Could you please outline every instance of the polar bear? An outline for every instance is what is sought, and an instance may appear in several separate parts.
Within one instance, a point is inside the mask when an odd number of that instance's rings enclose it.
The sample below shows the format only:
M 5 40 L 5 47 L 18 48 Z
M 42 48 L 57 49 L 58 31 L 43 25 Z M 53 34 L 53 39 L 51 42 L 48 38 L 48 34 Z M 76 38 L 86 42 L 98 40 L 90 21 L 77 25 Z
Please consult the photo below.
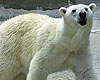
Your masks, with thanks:
M 57 18 L 57 19 L 49 17 L 49 16 L 37 14 L 31 14 L 33 13 L 28 14 L 20 15 L 4 22 L 0 27 L 0 80 L 14 80 L 14 79 L 18 74 L 22 72 L 23 73 L 27 76 L 26 80 L 46 80 L 48 75 L 51 73 L 56 72 L 61 70 L 65 70 L 69 68 L 74 72 L 76 76 L 76 80 L 97 80 L 97 77 L 93 67 L 92 55 L 89 48 L 89 36 L 91 31 L 93 18 L 93 13 L 96 7 L 97 6 L 93 3 L 89 4 L 91 5 L 86 5 L 82 4 L 74 5 L 67 8 L 62 7 L 59 9 L 60 15 L 61 13 L 62 18 Z

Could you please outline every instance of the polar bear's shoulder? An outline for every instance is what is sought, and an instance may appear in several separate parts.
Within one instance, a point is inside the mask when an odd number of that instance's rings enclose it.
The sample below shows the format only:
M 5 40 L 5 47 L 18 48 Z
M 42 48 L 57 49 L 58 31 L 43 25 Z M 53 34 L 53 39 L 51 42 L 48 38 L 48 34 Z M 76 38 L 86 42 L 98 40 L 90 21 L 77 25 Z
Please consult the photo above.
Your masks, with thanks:
M 17 31 L 22 30 L 27 32 L 27 30 L 34 29 L 35 28 L 40 29 L 38 28 L 42 26 L 40 25 L 44 25 L 44 24 L 49 22 L 55 19 L 56 18 L 52 18 L 46 15 L 37 14 L 31 13 L 29 14 L 25 14 L 17 16 L 6 21 L 0 26 L 0 30 L 3 30 L 1 29 L 6 30 L 6 28 L 12 30 L 16 30 Z
M 49 20 L 53 20 L 55 18 L 52 18 L 46 15 L 38 14 L 32 13 L 28 13 L 30 14 L 25 14 L 14 17 L 5 21 L 4 24 L 8 24 L 6 23 L 10 24 L 11 22 L 11 24 L 16 22 L 18 24 L 17 22 L 23 22 L 21 23 L 25 22 L 29 22 L 27 23 L 31 22 L 34 22 L 39 21 L 37 22 Z

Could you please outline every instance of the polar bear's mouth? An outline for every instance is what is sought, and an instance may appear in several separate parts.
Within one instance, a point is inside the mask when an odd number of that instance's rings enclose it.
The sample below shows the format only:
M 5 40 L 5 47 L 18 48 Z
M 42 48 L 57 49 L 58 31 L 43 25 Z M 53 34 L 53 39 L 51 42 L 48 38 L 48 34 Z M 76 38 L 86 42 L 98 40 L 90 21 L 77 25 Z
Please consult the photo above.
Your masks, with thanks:
M 85 11 L 81 11 L 79 14 L 79 19 L 78 17 L 79 22 L 78 22 L 81 26 L 85 26 L 87 23 L 87 15 Z
M 84 20 L 82 19 L 77 22 L 82 26 L 85 26 L 87 24 L 87 20 L 85 18 Z

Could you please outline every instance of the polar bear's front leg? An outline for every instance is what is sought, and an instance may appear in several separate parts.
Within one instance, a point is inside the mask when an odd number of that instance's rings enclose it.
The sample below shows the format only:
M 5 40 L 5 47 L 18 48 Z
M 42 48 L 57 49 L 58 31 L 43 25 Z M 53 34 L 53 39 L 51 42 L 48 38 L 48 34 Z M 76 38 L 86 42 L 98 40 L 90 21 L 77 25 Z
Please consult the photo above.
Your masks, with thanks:
M 94 68 L 93 64 L 94 66 L 93 61 L 92 55 L 93 56 L 90 50 L 90 47 L 86 46 L 83 50 L 82 48 L 79 52 L 76 53 L 78 54 L 74 54 L 73 52 L 73 55 L 71 54 L 68 60 L 68 62 L 67 60 L 65 64 L 66 66 L 69 65 L 68 67 L 71 69 L 73 69 L 71 70 L 75 73 L 76 77 L 76 80 L 97 80 L 97 75 L 94 69 Z
M 76 73 L 77 79 L 75 80 L 97 80 L 97 75 L 94 69 L 93 59 L 92 56 L 91 52 L 89 48 L 86 48 L 84 52 L 83 50 L 83 53 L 80 53 L 76 54 L 76 59 L 75 57 L 76 63 L 76 68 L 74 69 L 75 71 L 75 75 Z
M 88 67 L 85 71 L 84 69 L 83 72 L 82 72 L 78 75 L 76 80 L 97 80 L 97 77 L 95 72 L 92 66 L 92 68 L 90 67 Z
M 47 79 L 48 73 L 46 73 L 44 69 L 41 69 L 41 68 L 30 69 L 30 70 L 27 76 L 27 80 L 46 80 Z M 34 67 L 33 67 L 34 68 Z
M 57 48 L 52 48 L 48 47 L 48 49 L 46 46 L 46 49 L 41 50 L 35 54 L 35 55 L 32 60 L 30 64 L 29 72 L 27 76 L 27 80 L 46 80 L 48 75 L 51 73 L 56 72 L 62 69 L 61 67 L 64 65 L 62 65 L 64 61 L 65 61 L 67 56 L 65 51 L 62 50 Z
M 48 75 L 48 71 L 46 70 L 45 66 L 42 65 L 46 65 L 45 64 L 41 62 L 41 58 L 40 60 L 36 57 L 38 59 L 33 58 L 30 64 L 28 76 L 27 74 L 27 80 L 46 80 Z
M 27 76 L 27 80 L 46 80 L 48 75 L 48 73 L 45 68 L 45 67 L 42 66 L 41 63 L 35 62 L 34 58 L 31 62 L 28 75 Z

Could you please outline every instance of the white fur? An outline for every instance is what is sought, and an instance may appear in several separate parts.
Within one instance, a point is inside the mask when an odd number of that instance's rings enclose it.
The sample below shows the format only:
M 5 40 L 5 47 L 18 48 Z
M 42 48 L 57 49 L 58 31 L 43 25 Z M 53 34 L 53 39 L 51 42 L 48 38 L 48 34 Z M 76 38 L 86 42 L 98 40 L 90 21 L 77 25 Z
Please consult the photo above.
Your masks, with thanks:
M 89 48 L 89 37 L 92 26 L 93 11 L 96 6 L 92 5 L 92 4 L 88 6 L 86 5 L 81 4 L 79 5 L 75 5 L 68 8 L 67 9 L 62 7 L 59 10 L 62 16 L 62 18 L 57 19 L 53 18 L 43 15 L 35 14 L 31 14 L 21 15 L 6 21 L 0 27 L 0 80 L 13 80 L 15 76 L 16 76 L 21 72 L 22 72 L 27 75 L 27 79 L 25 80 L 46 80 L 49 74 L 60 70 L 64 70 L 68 68 L 72 69 L 75 73 L 77 78 L 77 80 L 97 80 L 96 75 L 93 69 L 92 56 L 92 55 Z M 84 9 L 86 6 L 88 9 L 87 16 L 87 23 L 85 26 L 81 26 L 77 21 L 79 16 L 80 9 Z M 73 9 L 77 9 L 77 12 L 74 14 L 70 13 Z M 91 5 L 93 7 L 90 9 Z

